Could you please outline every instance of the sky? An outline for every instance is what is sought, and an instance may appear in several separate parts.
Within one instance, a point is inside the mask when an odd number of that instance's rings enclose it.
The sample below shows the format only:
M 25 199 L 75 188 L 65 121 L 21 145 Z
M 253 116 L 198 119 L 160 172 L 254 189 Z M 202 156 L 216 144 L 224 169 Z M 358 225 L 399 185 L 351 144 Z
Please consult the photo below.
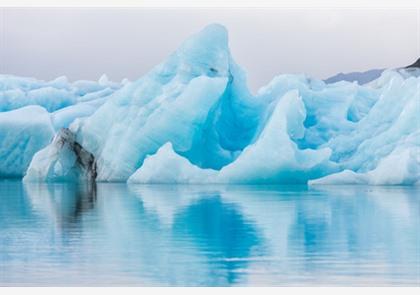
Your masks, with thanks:
M 127 8 L 0 8 L 0 74 L 10 74 L 48 80 L 65 74 L 71 81 L 82 79 L 97 80 L 104 72 L 112 81 L 119 81 L 125 78 L 135 80 L 143 75 L 173 52 L 184 40 L 210 23 L 221 23 L 228 29 L 230 49 L 235 60 L 247 73 L 249 86 L 254 91 L 266 84 L 276 75 L 287 73 L 305 73 L 313 77 L 323 79 L 341 72 L 363 71 L 375 68 L 389 68 L 410 65 L 420 56 L 420 9 L 284 9 L 227 9 L 179 8 L 175 9 Z

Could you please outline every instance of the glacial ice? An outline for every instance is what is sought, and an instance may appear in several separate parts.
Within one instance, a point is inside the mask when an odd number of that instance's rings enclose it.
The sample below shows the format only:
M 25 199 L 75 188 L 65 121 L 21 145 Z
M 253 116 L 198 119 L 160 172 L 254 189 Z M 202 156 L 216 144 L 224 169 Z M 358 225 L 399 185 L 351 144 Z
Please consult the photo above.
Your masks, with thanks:
M 128 183 L 159 184 L 159 183 L 174 184 L 181 183 L 186 184 L 216 183 L 218 179 L 216 179 L 218 171 L 211 169 L 202 169 L 190 163 L 189 160 L 181 156 L 174 152 L 172 144 L 168 142 L 161 147 L 156 153 L 150 156 L 146 157 L 142 166 L 128 179 Z
M 96 164 L 93 155 L 86 150 L 76 142 L 74 134 L 68 129 L 62 128 L 54 137 L 52 143 L 42 150 L 35 154 L 24 178 L 25 181 L 31 181 L 41 179 L 48 181 L 76 181 L 85 179 L 94 180 L 96 177 Z
M 66 107 L 71 106 L 80 102 L 84 102 L 107 96 L 121 87 L 121 84 L 109 82 L 105 75 L 100 78 L 98 82 L 90 81 L 76 81 L 71 84 L 65 76 L 60 77 L 48 82 L 38 80 L 30 78 L 26 78 L 7 75 L 0 75 L 0 112 L 8 111 L 20 108 L 29 105 L 38 105 L 43 107 L 49 112 L 53 112 Z
M 39 106 L 28 106 L 7 112 L 0 112 L 0 178 L 5 177 L 21 177 L 31 161 L 34 154 L 48 144 L 55 133 L 51 122 L 49 113 L 43 108 Z
M 21 176 L 26 172 L 25 181 L 74 181 L 94 176 L 97 181 L 127 181 L 131 183 L 222 183 L 329 184 L 416 185 L 420 183 L 419 161 L 420 133 L 420 70 L 416 68 L 384 70 L 378 78 L 360 86 L 357 82 L 340 81 L 329 83 L 303 75 L 279 75 L 254 95 L 248 90 L 245 73 L 234 61 L 229 50 L 227 30 L 222 25 L 210 25 L 186 41 L 164 61 L 138 80 L 111 83 L 105 75 L 98 82 L 78 81 L 71 83 L 64 77 L 48 82 L 10 76 L 0 76 L 0 177 Z
M 309 181 L 309 185 L 349 184 L 382 185 L 420 185 L 420 155 L 418 145 L 420 133 L 417 132 L 403 141 L 404 143 L 399 144 L 391 153 L 380 160 L 377 166 L 373 169 L 363 173 L 358 173 L 347 169 L 343 171 L 325 176 L 321 178 Z
M 0 178 L 7 177 L 23 177 L 34 155 L 51 142 L 55 134 L 62 128 L 67 128 L 75 120 L 92 115 L 106 100 L 114 92 L 122 86 L 117 83 L 109 82 L 105 76 L 100 77 L 99 82 L 87 81 L 77 81 L 71 84 L 65 76 L 48 82 L 38 80 L 7 75 L 0 75 Z

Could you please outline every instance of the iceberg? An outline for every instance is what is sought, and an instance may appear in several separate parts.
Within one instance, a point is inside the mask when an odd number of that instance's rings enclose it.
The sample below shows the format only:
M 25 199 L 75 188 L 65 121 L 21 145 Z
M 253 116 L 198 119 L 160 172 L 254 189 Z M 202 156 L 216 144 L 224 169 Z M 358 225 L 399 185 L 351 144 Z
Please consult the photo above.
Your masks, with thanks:
M 314 186 L 314 185 L 349 184 L 378 185 L 420 185 L 420 155 L 418 145 L 420 137 L 420 133 L 419 132 L 407 138 L 406 142 L 397 146 L 391 153 L 380 160 L 378 165 L 373 169 L 363 173 L 358 173 L 347 169 L 343 171 L 325 176 L 321 178 L 309 181 L 309 185 Z
M 224 167 L 220 171 L 209 169 L 201 169 L 179 155 L 172 149 L 170 144 L 163 146 L 155 155 L 148 157 L 138 171 L 129 178 L 129 182 L 134 183 L 300 183 L 305 182 L 311 173 L 320 173 L 321 169 L 317 166 L 322 166 L 328 159 L 330 152 L 329 148 L 317 150 L 299 150 L 294 142 L 290 139 L 290 135 L 297 136 L 303 132 L 303 122 L 305 114 L 302 101 L 294 89 L 285 95 L 277 106 L 263 130 L 257 142 L 248 146 L 234 162 Z M 288 119 L 294 123 L 288 125 Z
M 52 125 L 49 113 L 43 108 L 39 106 L 27 106 L 12 111 L 4 112 L 0 112 L 0 173 L 0 177 L 22 177 L 30 163 L 35 153 L 49 144 L 50 140 L 54 134 L 54 129 Z
M 146 156 L 154 153 L 167 142 L 171 142 L 174 150 L 201 168 L 219 169 L 228 163 L 232 162 L 249 143 L 256 132 L 258 113 L 260 109 L 246 87 L 244 75 L 231 58 L 228 48 L 227 32 L 222 26 L 214 25 L 208 27 L 182 44 L 178 50 L 144 77 L 125 86 L 117 92 L 100 108 L 91 116 L 72 130 L 80 144 L 95 155 L 98 169 L 98 181 L 126 181 L 143 163 Z
M 188 39 L 164 61 L 138 80 L 113 83 L 104 75 L 97 81 L 78 81 L 71 83 L 63 76 L 49 82 L 11 76 L 0 76 L 0 177 L 23 176 L 25 181 L 79 181 L 83 179 L 137 183 L 146 183 L 301 184 L 317 185 L 324 184 L 415 185 L 420 183 L 419 139 L 420 127 L 420 70 L 416 65 L 404 68 L 381 70 L 378 75 L 362 84 L 338 79 L 326 82 L 306 75 L 279 75 L 255 94 L 248 90 L 245 73 L 235 62 L 229 49 L 227 31 L 222 25 L 214 24 L 208 26 Z
M 54 136 L 63 128 L 67 128 L 75 120 L 90 116 L 106 101 L 109 96 L 122 86 L 121 84 L 109 82 L 105 76 L 101 77 L 98 82 L 90 81 L 78 81 L 71 83 L 63 76 L 47 82 L 29 78 L 18 77 L 9 75 L 0 75 L 0 177 L 20 177 L 24 176 L 36 152 L 50 144 Z

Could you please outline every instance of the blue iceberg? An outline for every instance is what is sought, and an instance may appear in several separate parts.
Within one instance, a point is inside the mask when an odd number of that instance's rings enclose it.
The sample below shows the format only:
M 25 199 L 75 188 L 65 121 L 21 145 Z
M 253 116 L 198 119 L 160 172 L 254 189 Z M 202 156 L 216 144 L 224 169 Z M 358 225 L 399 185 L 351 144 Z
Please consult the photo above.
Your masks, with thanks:
M 416 68 L 384 70 L 377 79 L 361 85 L 356 82 L 341 81 L 329 83 L 303 75 L 279 75 L 254 95 L 248 90 L 245 73 L 235 62 L 229 50 L 227 30 L 222 26 L 215 24 L 207 27 L 183 43 L 173 54 L 143 77 L 133 82 L 112 83 L 104 76 L 97 82 L 81 81 L 69 83 L 65 77 L 48 82 L 10 76 L 0 76 L 0 177 L 23 176 L 25 181 L 77 181 L 83 179 L 94 179 L 98 181 L 120 181 L 132 183 L 232 183 L 255 184 L 261 183 L 318 185 L 325 184 L 419 185 L 420 181 L 420 117 L 420 70 Z

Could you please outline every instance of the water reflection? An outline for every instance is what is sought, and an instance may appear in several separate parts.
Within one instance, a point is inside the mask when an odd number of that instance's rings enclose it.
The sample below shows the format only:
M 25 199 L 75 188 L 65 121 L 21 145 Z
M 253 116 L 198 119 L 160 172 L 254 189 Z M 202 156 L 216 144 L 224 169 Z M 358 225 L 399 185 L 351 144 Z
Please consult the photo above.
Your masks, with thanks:
M 48 183 L 25 183 L 24 186 L 26 192 L 29 196 L 33 206 L 36 210 L 43 211 L 55 222 L 55 225 L 65 231 L 65 229 L 78 224 L 80 219 L 84 213 L 89 211 L 94 208 L 97 196 L 97 192 L 96 183 L 87 182 L 85 183 Z
M 296 269 L 301 272 L 317 272 L 318 280 L 327 280 L 332 276 L 339 280 L 352 280 L 353 284 L 369 284 L 373 281 L 377 284 L 389 283 L 398 284 L 412 280 L 418 282 L 420 261 L 418 251 L 420 247 L 419 242 L 419 211 L 415 212 L 418 207 L 418 194 L 414 188 L 386 188 L 382 187 L 372 188 L 360 187 L 336 187 L 313 189 L 310 193 L 317 194 L 317 199 L 302 198 L 296 201 L 295 220 L 290 229 L 290 233 L 288 237 L 290 256 L 301 257 L 301 262 Z M 342 267 L 343 262 L 347 263 L 346 268 Z
M 189 239 L 193 242 L 203 255 L 208 255 L 209 263 L 213 273 L 219 273 L 214 276 L 218 284 L 230 285 L 241 281 L 241 277 L 244 274 L 237 271 L 246 268 L 248 264 L 246 258 L 250 257 L 253 253 L 261 255 L 261 250 L 258 246 L 262 245 L 262 239 L 253 222 L 245 220 L 240 211 L 234 204 L 224 203 L 220 195 L 213 195 L 211 196 L 204 196 L 199 200 L 181 210 L 174 221 L 173 232 L 176 236 L 176 238 Z M 210 263 L 213 261 L 217 263 Z
M 99 184 L 95 187 L 84 184 L 22 184 L 18 182 L 0 182 L 0 285 L 204 285 L 208 286 L 249 285 L 414 285 L 420 284 L 419 191 L 415 188 L 328 187 L 309 189 L 305 187 L 233 186 L 130 186 L 123 184 Z

